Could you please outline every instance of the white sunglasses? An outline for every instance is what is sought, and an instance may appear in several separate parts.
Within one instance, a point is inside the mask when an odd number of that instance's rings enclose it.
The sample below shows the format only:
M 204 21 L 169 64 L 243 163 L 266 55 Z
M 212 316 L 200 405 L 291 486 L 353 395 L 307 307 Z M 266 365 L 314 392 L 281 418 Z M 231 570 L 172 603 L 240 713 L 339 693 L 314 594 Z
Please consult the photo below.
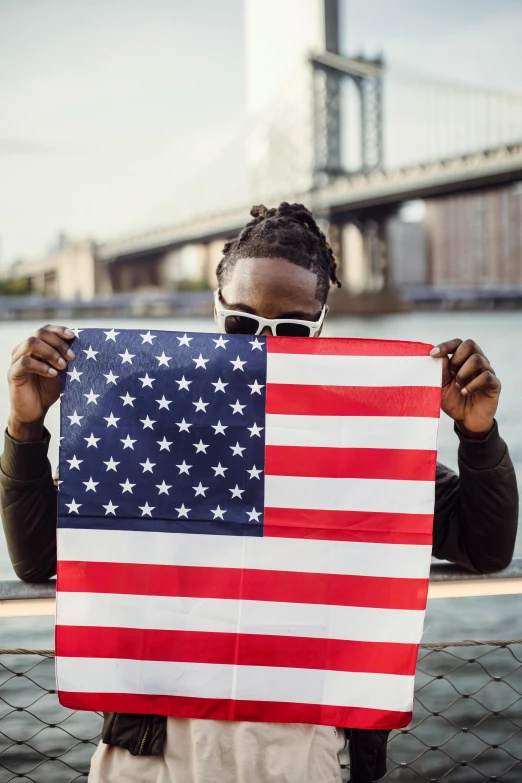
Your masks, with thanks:
M 217 289 L 214 293 L 214 303 L 218 321 L 222 332 L 229 334 L 259 335 L 266 326 L 270 327 L 272 334 L 277 336 L 300 337 L 314 337 L 318 335 L 329 307 L 325 304 L 317 321 L 310 321 L 294 319 L 267 319 L 252 314 L 234 310 L 228 310 L 222 306 L 220 293 Z

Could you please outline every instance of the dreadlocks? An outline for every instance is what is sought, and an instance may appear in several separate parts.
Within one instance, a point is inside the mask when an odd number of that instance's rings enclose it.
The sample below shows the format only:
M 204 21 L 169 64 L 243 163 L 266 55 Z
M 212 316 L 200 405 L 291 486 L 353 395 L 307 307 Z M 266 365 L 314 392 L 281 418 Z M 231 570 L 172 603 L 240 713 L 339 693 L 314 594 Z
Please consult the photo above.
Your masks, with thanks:
M 226 243 L 223 249 L 223 256 L 216 270 L 219 287 L 223 287 L 228 280 L 238 258 L 280 257 L 316 273 L 318 277 L 317 293 L 323 304 L 327 299 L 330 283 L 341 286 L 336 273 L 336 258 L 324 234 L 317 224 L 312 214 L 304 205 L 283 202 L 276 208 L 267 209 L 264 205 L 252 207 L 250 214 L 254 217 L 245 227 L 236 238 Z

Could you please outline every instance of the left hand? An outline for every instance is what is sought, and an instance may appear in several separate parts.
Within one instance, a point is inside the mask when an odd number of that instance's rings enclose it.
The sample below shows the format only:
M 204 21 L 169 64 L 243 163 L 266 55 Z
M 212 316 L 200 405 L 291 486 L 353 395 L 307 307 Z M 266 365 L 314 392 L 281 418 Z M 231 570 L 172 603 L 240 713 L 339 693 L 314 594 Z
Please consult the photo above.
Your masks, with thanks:
M 431 352 L 434 357 L 443 359 L 441 409 L 455 421 L 457 426 L 465 435 L 476 438 L 485 437 L 492 427 L 501 388 L 501 384 L 483 351 L 473 340 L 454 339 L 440 344 Z

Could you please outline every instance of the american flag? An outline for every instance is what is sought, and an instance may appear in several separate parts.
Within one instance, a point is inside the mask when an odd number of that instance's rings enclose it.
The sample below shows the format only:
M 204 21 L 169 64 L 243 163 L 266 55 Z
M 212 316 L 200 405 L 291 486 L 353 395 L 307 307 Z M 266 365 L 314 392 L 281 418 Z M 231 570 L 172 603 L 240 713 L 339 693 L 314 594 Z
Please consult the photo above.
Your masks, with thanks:
M 441 362 L 429 357 L 430 345 L 395 341 L 259 337 L 159 331 L 76 329 L 75 358 L 64 375 L 61 420 L 56 647 L 60 703 L 71 708 L 218 719 L 308 723 L 365 728 L 403 727 L 411 718 L 414 674 L 426 603 L 431 549 L 437 435 L 440 404 Z

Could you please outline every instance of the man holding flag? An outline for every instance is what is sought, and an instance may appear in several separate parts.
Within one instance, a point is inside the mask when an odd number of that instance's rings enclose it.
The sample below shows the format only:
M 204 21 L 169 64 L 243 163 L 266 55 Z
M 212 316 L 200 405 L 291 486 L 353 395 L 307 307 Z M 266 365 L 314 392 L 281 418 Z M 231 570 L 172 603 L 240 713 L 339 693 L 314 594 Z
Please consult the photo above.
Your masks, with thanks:
M 179 385 L 169 395 L 167 386 L 151 397 L 153 407 L 140 418 L 140 436 L 157 446 L 154 460 L 143 453 L 138 475 L 129 455 L 137 444 L 131 433 L 117 433 L 139 393 L 160 388 L 160 372 L 175 360 L 165 349 L 155 350 L 161 339 L 150 332 L 130 337 L 131 342 L 117 349 L 118 331 L 105 331 L 104 345 L 83 344 L 82 336 L 70 346 L 74 333 L 64 327 L 46 326 L 15 349 L 9 375 L 11 407 L 0 473 L 3 519 L 10 553 L 17 576 L 28 581 L 42 581 L 56 574 L 56 491 L 47 459 L 49 436 L 43 425 L 46 412 L 60 395 L 60 374 L 66 372 L 64 407 L 79 400 L 67 416 L 72 442 L 63 444 L 66 491 L 60 501 L 60 579 L 66 586 L 64 596 L 87 590 L 69 562 L 83 560 L 97 580 L 120 578 L 118 589 L 101 591 L 125 593 L 124 584 L 143 575 L 138 552 L 135 562 L 131 551 L 134 533 L 154 529 L 160 534 L 164 523 L 156 520 L 155 505 L 179 534 L 176 539 L 180 557 L 188 558 L 175 574 L 192 563 L 182 544 L 194 532 L 190 504 L 184 500 L 168 505 L 172 495 L 186 484 L 194 505 L 201 509 L 198 523 L 214 533 L 212 551 L 220 548 L 220 541 L 242 541 L 242 598 L 250 591 L 265 602 L 279 578 L 279 600 L 288 586 L 271 563 L 252 562 L 248 568 L 248 552 L 252 537 L 267 543 L 263 550 L 250 547 L 257 559 L 261 551 L 280 552 L 269 542 L 293 539 L 292 552 L 305 552 L 307 542 L 314 546 L 318 558 L 325 547 L 340 557 L 347 540 L 353 541 L 353 528 L 370 544 L 369 552 L 389 551 L 372 547 L 390 541 L 419 549 L 429 533 L 422 529 L 432 518 L 425 511 L 425 500 L 411 501 L 428 487 L 434 463 L 418 460 L 420 443 L 437 415 L 432 409 L 441 392 L 435 388 L 435 362 L 422 354 L 426 347 L 412 349 L 422 359 L 411 367 L 426 368 L 410 380 L 377 377 L 373 369 L 362 379 L 367 367 L 380 367 L 392 376 L 402 366 L 407 344 L 384 343 L 385 360 L 379 365 L 365 361 L 377 348 L 367 345 L 347 347 L 348 340 L 307 343 L 290 337 L 319 337 L 330 283 L 337 283 L 334 254 L 311 214 L 302 206 L 282 203 L 276 210 L 252 209 L 253 219 L 236 239 L 226 244 L 218 272 L 215 315 L 221 337 L 212 340 L 216 354 L 228 347 L 248 346 L 249 357 L 239 348 L 227 364 L 229 375 L 211 379 L 216 400 L 252 367 L 248 443 L 230 443 L 231 477 L 245 452 L 250 458 L 246 491 L 238 481 L 226 487 L 231 509 L 234 500 L 244 519 L 221 503 L 204 505 L 208 470 L 226 470 L 224 455 L 205 469 L 206 450 L 210 447 L 198 434 L 189 441 L 195 457 L 201 460 L 194 469 L 185 459 L 176 465 L 176 475 L 155 480 L 154 502 L 145 499 L 135 512 L 130 512 L 133 490 L 141 476 L 161 467 L 172 445 L 166 433 L 153 434 L 157 419 L 167 411 L 173 399 L 180 400 L 175 416 L 180 438 L 203 416 L 210 402 L 190 396 L 209 360 L 202 349 L 181 359 L 195 374 L 167 376 Z M 238 710 L 225 715 L 214 704 L 214 714 L 194 712 L 194 702 L 162 702 L 157 714 L 145 714 L 139 702 L 119 701 L 131 706 L 106 714 L 102 743 L 92 759 L 91 782 L 143 781 L 144 783 L 275 781 L 277 783 L 337 783 L 340 779 L 337 753 L 344 746 L 344 728 L 358 727 L 349 733 L 353 783 L 371 783 L 384 775 L 386 728 L 400 724 L 381 711 L 366 708 L 353 713 L 355 722 L 328 723 L 327 711 L 313 713 L 294 706 L 285 715 L 281 703 L 275 712 L 265 711 L 260 696 L 244 720 Z M 442 410 L 454 420 L 459 443 L 459 476 L 439 464 L 436 473 L 433 554 L 479 572 L 499 570 L 512 560 L 519 506 L 513 466 L 494 419 L 501 385 L 484 353 L 472 340 L 452 340 L 433 348 L 432 356 L 442 361 Z M 111 481 L 120 464 L 128 472 L 114 483 L 118 493 L 103 498 L 102 521 L 90 510 L 97 492 L 103 488 L 97 476 L 83 474 L 74 482 L 98 447 L 99 435 L 81 428 L 102 399 L 96 389 L 82 387 L 101 355 L 115 357 L 106 374 L 102 369 L 105 398 L 121 402 L 102 413 L 106 432 L 120 452 L 104 453 L 104 471 Z M 392 506 L 373 512 L 370 529 L 362 498 L 358 517 L 346 511 L 335 490 L 331 496 L 310 499 L 309 486 L 334 487 L 332 474 L 352 482 L 344 484 L 354 497 L 370 476 L 388 488 L 394 479 Z M 328 402 L 327 414 L 350 415 L 351 448 L 346 448 L 341 468 L 329 462 L 338 424 L 327 435 L 326 415 L 316 429 L 318 389 Z M 363 626 L 381 599 L 368 597 L 377 583 L 341 565 L 335 573 L 341 595 L 347 584 L 360 593 L 356 607 Z M 122 532 L 116 521 L 123 508 L 132 519 L 125 532 L 125 550 L 107 578 L 100 545 L 104 535 Z M 244 417 L 245 402 L 239 397 L 226 406 L 233 409 L 212 425 L 216 441 Z M 303 597 L 294 599 L 293 608 L 320 602 L 313 596 L 315 574 L 306 568 L 307 553 L 293 570 L 307 576 L 302 582 Z M 57 645 L 78 644 L 79 624 L 72 640 L 67 635 L 74 622 L 66 617 L 68 607 L 58 613 Z M 369 562 L 368 570 L 378 580 L 387 578 L 387 592 L 400 581 L 391 566 Z M 352 388 L 349 406 L 336 390 L 341 383 L 336 376 L 346 366 L 354 375 L 344 383 Z M 164 563 L 150 567 L 143 584 L 163 583 Z M 292 416 L 306 416 L 306 437 L 291 435 Z M 394 648 L 406 646 L 400 627 L 391 623 L 389 641 Z M 315 472 L 307 472 L 300 448 L 311 446 Z M 150 350 L 153 362 L 134 374 L 129 368 Z M 199 337 L 177 336 L 180 351 L 193 349 Z M 334 591 L 322 603 L 344 608 L 347 602 Z M 289 338 L 271 352 L 265 335 Z M 396 429 L 386 435 L 380 424 L 392 416 Z M 127 385 L 121 393 L 115 387 L 130 376 L 138 391 Z M 320 535 L 310 531 L 320 529 L 328 509 L 328 531 Z M 313 661 L 305 665 L 306 649 L 303 645 L 301 669 L 312 671 Z M 397 594 L 397 610 L 413 608 Z M 65 369 L 80 350 L 83 363 Z M 190 638 L 192 661 L 200 627 Z M 179 594 L 190 597 L 200 596 L 195 581 L 189 592 Z M 91 669 L 86 661 L 82 679 L 89 681 Z M 70 613 L 78 618 L 83 610 L 74 603 Z M 328 662 L 331 669 L 346 671 L 346 665 Z M 426 427 L 407 425 L 424 416 Z M 231 539 L 240 526 L 246 538 Z M 232 548 L 222 555 L 234 565 Z M 366 423 L 358 436 L 355 418 Z M 342 362 L 335 364 L 330 354 L 341 353 Z M 70 488 L 82 487 L 80 495 L 68 495 Z M 323 377 L 310 377 L 312 364 Z M 94 521 L 87 532 L 84 513 Z M 193 423 L 180 406 L 194 412 Z M 252 666 L 254 648 L 245 655 Z M 263 497 L 261 473 L 267 472 Z M 316 485 L 309 476 L 325 477 Z M 176 636 L 180 649 L 186 637 Z M 262 623 L 275 622 L 268 613 Z M 346 532 L 348 514 L 352 538 Z M 256 573 L 266 578 L 255 584 Z M 256 451 L 261 446 L 261 464 Z M 338 656 L 347 655 L 345 646 Z

